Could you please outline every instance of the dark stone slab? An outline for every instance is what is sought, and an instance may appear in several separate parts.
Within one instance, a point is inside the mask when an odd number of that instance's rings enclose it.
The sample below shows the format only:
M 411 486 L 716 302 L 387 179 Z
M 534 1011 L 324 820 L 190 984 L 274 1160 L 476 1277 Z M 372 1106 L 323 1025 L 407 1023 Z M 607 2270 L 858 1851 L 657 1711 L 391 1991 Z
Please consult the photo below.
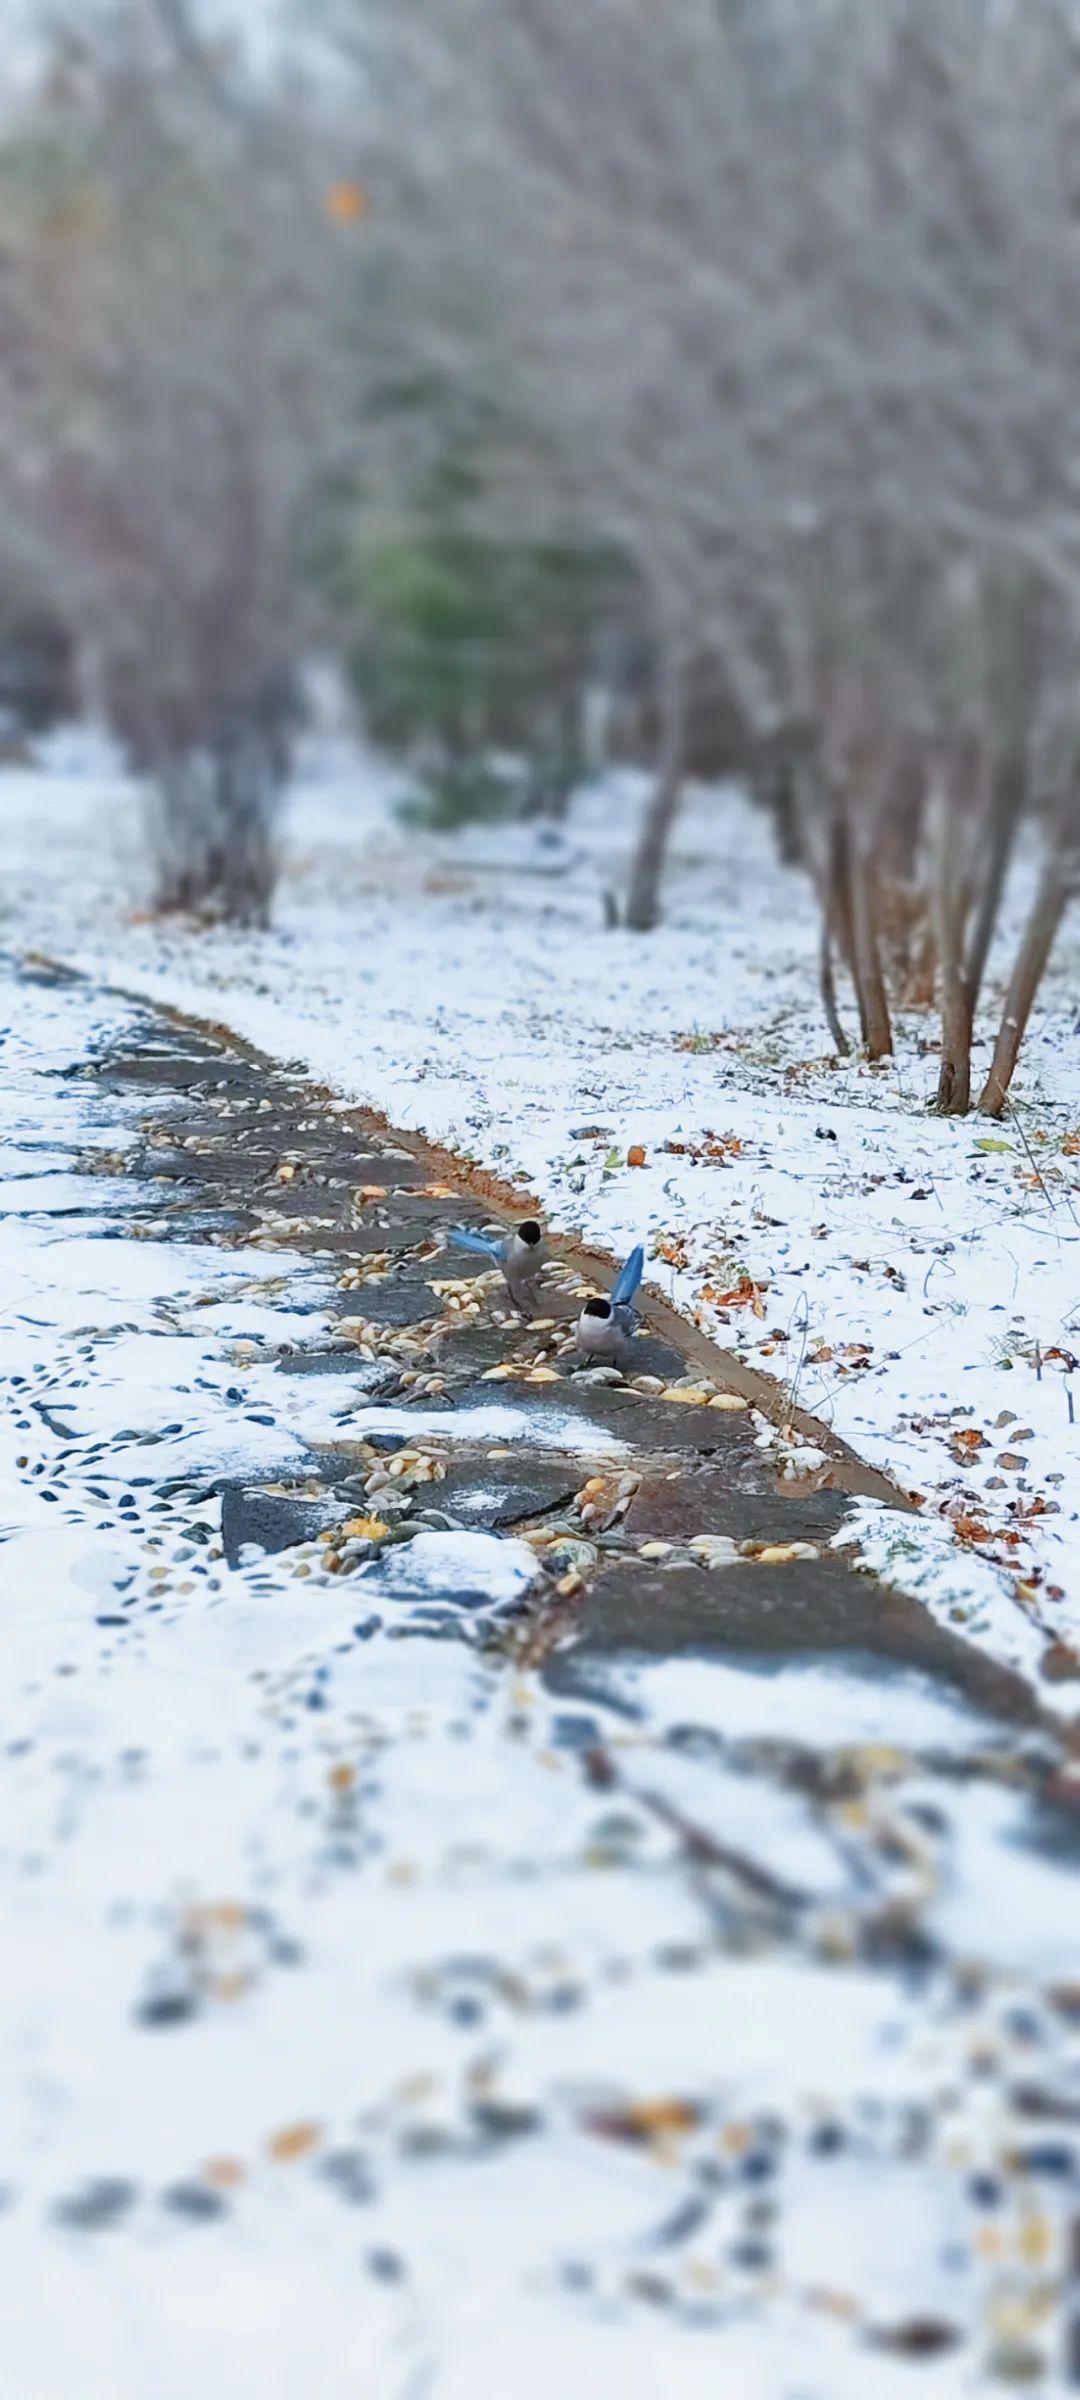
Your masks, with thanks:
M 222 1490 L 222 1541 L 228 1566 L 235 1568 L 246 1545 L 252 1544 L 273 1555 L 316 1537 L 324 1528 L 339 1521 L 340 1508 L 332 1496 L 316 1501 L 270 1495 L 262 1491 L 228 1483 Z
M 391 1211 L 396 1222 L 411 1229 L 411 1239 L 420 1239 L 430 1229 L 432 1237 L 441 1236 L 448 1227 L 461 1222 L 462 1204 L 459 1197 L 440 1198 L 424 1190 L 398 1185 L 390 1175 L 390 1161 L 379 1162 L 391 1184 L 385 1202 L 371 1202 L 364 1204 L 372 1210 L 386 1208 Z M 468 1255 L 448 1245 L 447 1256 L 453 1260 Z M 364 1176 L 358 1178 L 352 1188 L 370 1179 Z M 370 1180 L 376 1182 L 380 1176 L 373 1174 Z
M 581 1485 L 584 1471 L 576 1460 L 530 1452 L 524 1445 L 520 1458 L 489 1460 L 484 1457 L 459 1458 L 452 1452 L 445 1481 L 432 1490 L 433 1503 L 468 1525 L 487 1530 L 507 1529 L 570 1504 Z
M 582 1456 L 590 1456 L 589 1431 L 615 1438 L 638 1454 L 716 1456 L 731 1461 L 730 1473 L 751 1488 L 763 1488 L 769 1479 L 742 1418 L 638 1394 L 626 1385 L 592 1384 L 566 1372 L 564 1362 L 558 1361 L 559 1382 L 535 1386 L 515 1380 L 497 1384 L 481 1383 L 454 1394 L 459 1407 L 510 1403 L 540 1423 L 557 1415 L 570 1421 L 569 1440 L 580 1439 Z
M 495 1263 L 446 1243 L 437 1254 L 418 1262 L 409 1271 L 420 1277 L 432 1277 L 439 1282 L 471 1283 L 492 1272 Z
M 512 1333 L 486 1319 L 466 1319 L 452 1324 L 439 1338 L 435 1347 L 439 1372 L 460 1376 L 470 1382 L 490 1368 L 502 1364 L 513 1351 L 515 1339 Z M 499 1386 L 489 1387 L 497 1392 Z
M 348 1344 L 335 1349 L 301 1351 L 279 1357 L 276 1362 L 276 1372 L 289 1377 L 345 1377 L 355 1384 L 359 1394 L 371 1401 L 397 1388 L 400 1380 L 400 1368 L 392 1361 L 359 1359 L 354 1345 Z
M 222 1056 L 177 1052 L 113 1055 L 99 1063 L 95 1074 L 103 1090 L 161 1089 L 174 1093 L 227 1091 L 231 1094 L 261 1093 L 267 1086 L 248 1063 Z
M 671 1345 L 648 1333 L 639 1333 L 635 1338 L 626 1371 L 628 1377 L 643 1375 L 663 1377 L 667 1382 L 674 1382 L 686 1375 L 686 1362 Z
M 840 1654 L 865 1666 L 879 1658 L 928 1673 L 994 1713 L 1010 1717 L 1031 1715 L 1031 1704 L 1018 1681 L 973 1647 L 943 1630 L 912 1598 L 852 1570 L 838 1557 L 769 1567 L 748 1564 L 710 1570 L 685 1565 L 655 1566 L 638 1561 L 611 1560 L 587 1596 L 576 1641 L 552 1659 L 546 1674 L 552 1690 L 596 1690 L 589 1666 L 613 1654 L 667 1656 L 685 1652 L 761 1660 Z
M 396 1274 L 354 1290 L 336 1292 L 331 1296 L 330 1307 L 339 1317 L 359 1319 L 388 1329 L 414 1327 L 437 1315 L 440 1306 L 437 1297 L 426 1283 L 418 1279 L 405 1279 Z
M 851 1506 L 843 1495 L 827 1490 L 804 1496 L 788 1496 L 774 1481 L 754 1489 L 754 1479 L 761 1473 L 761 1453 L 739 1450 L 737 1434 L 731 1451 L 721 1459 L 692 1459 L 673 1478 L 669 1469 L 647 1472 L 632 1505 L 628 1523 L 636 1540 L 663 1539 L 682 1541 L 701 1532 L 729 1536 L 736 1540 L 829 1542 L 839 1530 Z M 745 1420 L 732 1418 L 733 1428 Z

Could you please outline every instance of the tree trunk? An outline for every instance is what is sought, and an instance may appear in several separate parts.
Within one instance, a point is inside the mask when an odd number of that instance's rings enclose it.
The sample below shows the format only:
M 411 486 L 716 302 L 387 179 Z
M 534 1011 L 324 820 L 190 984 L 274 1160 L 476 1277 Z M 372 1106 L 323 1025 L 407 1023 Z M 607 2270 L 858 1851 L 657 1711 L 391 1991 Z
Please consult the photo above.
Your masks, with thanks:
M 849 833 L 843 814 L 838 806 L 833 807 L 830 824 L 824 900 L 824 941 L 831 968 L 832 952 L 835 945 L 855 984 L 862 1040 L 866 1039 L 866 1017 L 855 968 Z M 843 1036 L 843 1055 L 848 1055 L 851 1047 Z M 837 1023 L 835 1030 L 830 1017 L 830 1031 L 842 1030 Z M 823 999 L 829 1014 L 823 980 Z
M 959 741 L 944 762 L 939 798 L 939 813 L 934 874 L 934 910 L 942 983 L 942 1052 L 935 1109 L 941 1115 L 964 1115 L 970 1107 L 971 1059 L 975 1004 L 965 970 L 965 931 L 972 897 L 965 867 L 971 846 L 967 820 L 975 802 L 980 761 L 973 745 Z
M 822 927 L 820 955 L 820 989 L 825 1016 L 836 1054 L 842 1057 L 850 1055 L 850 1045 L 839 1017 L 836 992 L 831 935 L 827 920 Z
M 990 1072 L 978 1103 L 981 1114 L 1001 1117 L 1034 1001 L 1073 887 L 1060 856 L 1054 856 L 1044 869 L 1015 963 L 1005 1001 Z
M 935 1105 L 937 1113 L 948 1117 L 968 1114 L 971 1094 L 971 1051 L 974 1021 L 974 1010 L 963 977 L 949 976 L 942 1009 L 942 1054 Z
M 973 1017 L 978 1004 L 989 950 L 997 920 L 1005 878 L 1022 812 L 1026 775 L 1023 750 L 1009 750 L 994 767 L 986 812 L 985 840 L 978 902 L 969 935 L 963 970 Z
M 875 1062 L 892 1055 L 893 1046 L 891 1024 L 878 940 L 870 865 L 852 844 L 850 868 L 854 969 L 859 999 L 865 1049 L 870 1062 Z
M 935 932 L 927 909 L 912 955 L 908 981 L 905 991 L 905 1004 L 911 1009 L 927 1011 L 932 1008 L 935 995 L 938 958 Z
M 936 1107 L 942 1115 L 966 1115 L 971 1105 L 971 1055 L 975 1018 L 1009 862 L 1021 816 L 1026 770 L 1023 748 L 1012 744 L 995 763 L 983 804 L 975 819 L 974 838 L 963 844 L 963 818 L 972 805 L 978 768 L 977 753 L 964 749 L 954 765 L 954 785 L 948 799 L 949 823 L 941 857 L 939 894 L 943 987 L 942 1027 L 943 1043 Z M 962 871 L 961 858 L 974 861 L 974 875 Z
M 661 697 L 662 723 L 656 785 L 646 809 L 632 866 L 624 921 L 627 927 L 640 933 L 653 930 L 659 920 L 660 887 L 668 849 L 682 797 L 685 744 L 685 695 L 682 669 L 673 662 L 666 667 Z
M 208 865 L 212 879 L 211 894 L 218 899 L 227 922 L 264 929 L 269 925 L 270 905 L 277 874 L 274 833 L 280 791 L 274 757 L 259 729 L 242 726 L 220 745 L 216 762 L 216 782 L 218 809 L 217 844 Z

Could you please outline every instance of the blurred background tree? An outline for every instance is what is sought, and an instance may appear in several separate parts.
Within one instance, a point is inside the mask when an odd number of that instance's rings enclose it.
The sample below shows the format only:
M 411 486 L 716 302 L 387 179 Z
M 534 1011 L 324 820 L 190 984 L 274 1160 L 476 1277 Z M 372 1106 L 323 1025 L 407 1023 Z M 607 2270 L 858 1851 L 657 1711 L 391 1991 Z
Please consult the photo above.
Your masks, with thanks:
M 822 1007 L 833 1044 L 887 1057 L 909 1010 L 941 1010 L 941 1110 L 972 1104 L 972 1046 L 1004 884 L 1020 840 L 1045 861 L 980 1105 L 1003 1108 L 1025 1018 L 1076 879 L 1080 534 L 1073 412 L 1080 374 L 1080 48 L 1070 0 L 823 0 L 803 9 L 769 0 L 329 0 L 278 62 L 208 38 L 214 11 L 191 0 L 89 0 L 51 38 L 0 127 L 0 424 L 10 561 L 3 627 L 14 690 L 22 620 L 58 704 L 70 658 L 145 781 L 159 904 L 263 921 L 305 661 L 315 651 L 341 662 L 373 736 L 406 759 L 429 823 L 565 808 L 598 743 L 653 770 L 623 893 L 609 897 L 609 920 L 643 932 L 662 914 L 665 863 L 687 777 L 738 775 L 772 811 L 786 854 L 804 864 L 820 902 Z

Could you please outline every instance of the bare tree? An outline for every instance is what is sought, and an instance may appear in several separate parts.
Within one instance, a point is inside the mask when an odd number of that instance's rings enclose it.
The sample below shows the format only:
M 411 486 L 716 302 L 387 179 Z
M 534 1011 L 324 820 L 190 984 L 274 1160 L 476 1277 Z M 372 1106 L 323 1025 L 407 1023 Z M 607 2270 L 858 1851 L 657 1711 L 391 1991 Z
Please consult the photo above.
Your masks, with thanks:
M 63 163 L 60 207 L 53 172 L 29 180 L 22 249 L 31 328 L 30 402 L 39 428 L 34 507 L 62 564 L 111 720 L 137 770 L 147 778 L 160 903 L 264 921 L 273 887 L 275 826 L 288 754 L 306 609 L 299 566 L 306 506 L 343 435 L 346 405 L 336 235 L 307 162 L 304 128 L 272 94 L 238 117 L 205 103 L 186 57 L 177 65 L 136 11 L 121 8 L 81 54 L 79 76 L 43 105 L 31 137 Z

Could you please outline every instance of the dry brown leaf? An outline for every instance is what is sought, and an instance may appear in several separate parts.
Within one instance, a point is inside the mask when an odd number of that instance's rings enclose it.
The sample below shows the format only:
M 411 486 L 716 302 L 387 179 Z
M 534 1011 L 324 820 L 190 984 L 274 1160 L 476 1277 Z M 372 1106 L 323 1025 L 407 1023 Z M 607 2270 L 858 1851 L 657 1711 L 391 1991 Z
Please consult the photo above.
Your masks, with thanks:
M 605 2138 L 635 2143 L 652 2143 L 692 2132 L 700 2121 L 700 2111 L 693 2103 L 682 2099 L 664 2098 L 589 2112 L 584 2120 L 589 2130 Z
M 213 2188 L 223 2190 L 235 2188 L 243 2181 L 245 2171 L 241 2161 L 228 2157 L 216 2157 L 209 2160 L 202 2170 L 202 2179 Z
M 269 2138 L 266 2154 L 277 2163 L 290 2163 L 310 2155 L 321 2143 L 324 2131 L 318 2122 L 307 2119 L 286 2127 Z

